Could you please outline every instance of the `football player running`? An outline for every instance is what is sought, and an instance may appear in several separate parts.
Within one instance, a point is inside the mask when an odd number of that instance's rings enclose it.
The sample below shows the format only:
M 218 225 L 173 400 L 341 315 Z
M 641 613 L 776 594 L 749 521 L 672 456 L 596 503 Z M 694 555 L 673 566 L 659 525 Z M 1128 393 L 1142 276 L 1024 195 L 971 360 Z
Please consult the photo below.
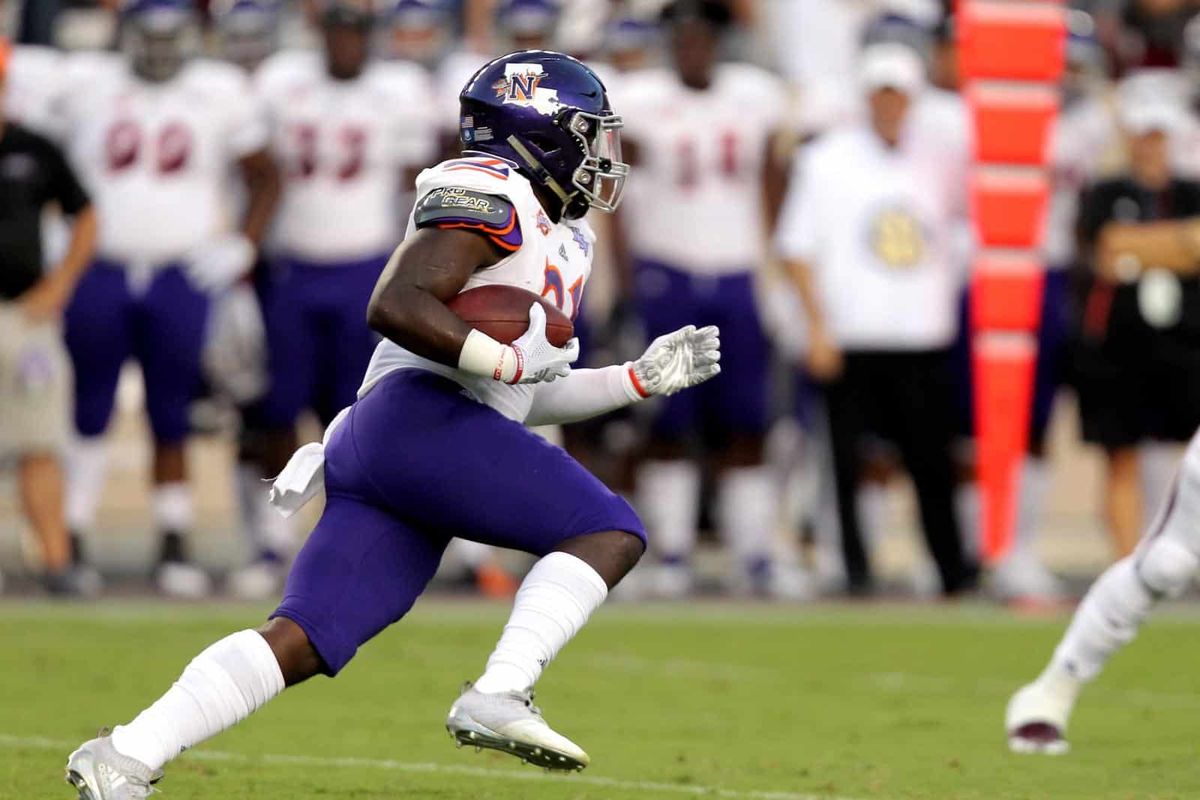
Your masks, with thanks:
M 523 426 L 564 423 L 599 415 L 655 395 L 669 395 L 718 375 L 718 331 L 686 327 L 657 339 L 636 362 L 591 370 L 572 370 L 579 344 L 554 347 L 545 339 L 546 311 L 534 303 L 527 332 L 508 346 L 472 328 L 445 305 L 463 290 L 494 284 L 524 288 L 549 299 L 570 317 L 577 312 L 589 273 L 594 239 L 584 216 L 589 208 L 616 209 L 628 169 L 620 160 L 620 117 L 613 113 L 603 85 L 590 69 L 565 54 L 526 50 L 496 59 L 480 69 L 461 92 L 462 156 L 421 173 L 407 234 L 374 290 L 368 320 L 382 336 L 355 403 L 338 416 L 322 443 L 300 449 L 272 489 L 279 507 L 293 512 L 324 485 L 325 512 L 293 565 L 281 604 L 262 628 L 235 633 L 206 649 L 190 663 L 170 690 L 131 722 L 84 744 L 70 756 L 66 774 L 83 800 L 131 800 L 148 796 L 166 761 L 240 721 L 291 685 L 319 674 L 336 675 L 363 644 L 406 614 L 429 581 L 453 535 L 529 552 L 540 558 L 522 583 L 510 618 L 482 676 L 453 703 L 445 726 L 458 742 L 495 749 L 551 769 L 581 769 L 590 762 L 584 750 L 549 727 L 533 703 L 532 688 L 545 668 L 644 553 L 646 533 L 630 506 L 563 452 Z
M 1044 672 L 1034 681 L 1019 690 L 1008 703 L 1005 729 L 1013 752 L 1059 754 L 1069 751 L 1066 733 L 1070 716 L 1083 685 L 1096 678 L 1114 653 L 1133 640 L 1144 619 L 1160 599 L 1179 596 L 1191 586 L 1200 570 L 1200 432 L 1190 441 L 1169 495 L 1135 551 L 1109 568 L 1090 588 Z
M 211 295 L 239 279 L 251 266 L 278 196 L 278 178 L 265 148 L 267 130 L 243 76 L 232 66 L 190 58 L 199 42 L 199 24 L 191 0 L 129 0 L 120 12 L 122 55 L 91 54 L 79 68 L 88 73 L 64 99 L 68 151 L 93 195 L 100 222 L 98 260 L 83 278 L 66 315 L 66 340 L 76 374 L 76 425 L 80 438 L 69 458 L 68 517 L 75 532 L 90 528 L 104 481 L 105 458 L 103 436 L 112 414 L 118 379 L 124 360 L 134 356 L 141 365 L 154 444 L 152 505 L 161 541 L 155 579 L 166 594 L 196 597 L 209 591 L 208 577 L 189 559 L 187 540 L 193 514 L 185 458 L 189 406 L 200 384 L 202 347 Z M 239 171 L 249 200 L 240 230 L 230 230 L 223 211 L 229 173 Z

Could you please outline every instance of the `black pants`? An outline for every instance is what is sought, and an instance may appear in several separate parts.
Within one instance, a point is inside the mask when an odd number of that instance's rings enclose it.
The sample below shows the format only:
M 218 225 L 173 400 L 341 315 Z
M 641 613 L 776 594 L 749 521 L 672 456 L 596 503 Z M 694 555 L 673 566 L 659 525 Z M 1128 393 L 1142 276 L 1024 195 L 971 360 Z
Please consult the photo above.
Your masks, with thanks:
M 861 445 L 867 431 L 894 442 L 916 487 L 924 535 L 939 571 L 945 593 L 950 594 L 966 587 L 974 571 L 964 563 L 959 527 L 954 508 L 955 472 L 950 448 L 954 431 L 953 390 L 948 351 L 850 351 L 845 354 L 844 373 L 835 381 L 824 386 L 835 475 L 843 554 L 851 591 L 868 591 L 872 578 L 868 556 L 863 545 L 857 507 L 857 490 L 862 470 Z

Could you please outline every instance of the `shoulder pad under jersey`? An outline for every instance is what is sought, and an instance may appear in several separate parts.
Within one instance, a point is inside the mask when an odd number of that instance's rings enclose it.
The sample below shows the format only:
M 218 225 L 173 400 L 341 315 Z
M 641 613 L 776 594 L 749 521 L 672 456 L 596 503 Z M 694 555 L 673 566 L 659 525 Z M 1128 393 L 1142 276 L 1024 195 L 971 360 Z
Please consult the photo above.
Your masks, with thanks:
M 432 189 L 418 201 L 413 211 L 413 221 L 416 228 L 433 227 L 448 229 L 460 228 L 476 231 L 484 235 L 501 249 L 512 252 L 520 249 L 523 239 L 516 209 L 507 198 L 473 189 L 451 186 Z

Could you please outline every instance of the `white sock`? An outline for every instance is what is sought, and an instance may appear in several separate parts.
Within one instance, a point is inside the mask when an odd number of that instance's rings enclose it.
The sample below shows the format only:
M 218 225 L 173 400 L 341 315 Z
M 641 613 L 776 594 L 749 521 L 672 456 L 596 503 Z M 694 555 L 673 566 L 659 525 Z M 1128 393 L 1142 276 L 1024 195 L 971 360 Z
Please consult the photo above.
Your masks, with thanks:
M 1067 683 L 1074 681 L 1080 685 L 1096 677 L 1113 654 L 1133 639 L 1155 600 L 1136 573 L 1135 556 L 1129 556 L 1110 567 L 1092 586 L 1078 608 L 1064 637 L 1055 652 L 1047 673 L 1051 673 L 1056 681 Z
M 1016 526 L 1014 541 L 1014 550 L 1036 556 L 1036 544 L 1042 520 L 1046 497 L 1050 487 L 1050 473 L 1045 460 L 1026 455 L 1021 467 Z
M 284 679 L 278 663 L 266 640 L 256 631 L 244 630 L 213 644 L 192 660 L 172 687 L 158 700 L 127 725 L 115 727 L 112 734 L 113 745 L 120 752 L 139 761 L 156 770 L 185 750 L 235 725 L 284 690 Z
M 608 592 L 605 582 L 592 567 L 577 557 L 561 552 L 554 552 L 539 560 L 525 578 L 515 598 L 513 611 L 498 643 L 488 660 L 485 672 L 475 684 L 475 689 L 485 693 L 523 691 L 531 687 L 563 646 L 576 634 L 605 599 Z
M 765 465 L 726 470 L 719 478 L 716 511 L 718 527 L 725 544 L 741 569 L 760 569 L 762 565 L 774 560 L 773 546 L 779 521 L 779 494 L 772 470 Z
M 185 532 L 189 531 L 193 524 L 193 507 L 190 487 L 184 482 L 172 482 L 155 485 L 152 494 L 152 507 L 154 519 L 160 531 Z
M 1170 488 L 1174 485 L 1174 480 L 1180 465 L 1180 454 L 1178 445 L 1173 443 L 1155 442 L 1144 442 L 1139 449 L 1139 462 L 1142 493 L 1142 506 L 1145 526 L 1150 526 L 1157 511 L 1162 507 Z
M 650 541 L 658 555 L 664 559 L 686 561 L 691 555 L 695 547 L 700 510 L 699 506 L 701 477 L 699 468 L 689 460 L 647 461 L 637 472 L 637 507 L 650 533 Z
M 68 525 L 73 531 L 86 532 L 92 528 L 100 498 L 104 488 L 106 473 L 107 451 L 105 440 L 102 436 L 77 439 L 69 448 L 66 461 L 67 473 L 66 509 Z
M 264 482 L 261 467 L 252 463 L 239 463 L 236 472 L 236 483 L 238 507 L 244 536 L 257 556 L 264 552 L 271 552 L 283 557 L 289 556 L 293 550 L 295 541 L 290 520 L 282 516 L 270 505 L 268 484 Z

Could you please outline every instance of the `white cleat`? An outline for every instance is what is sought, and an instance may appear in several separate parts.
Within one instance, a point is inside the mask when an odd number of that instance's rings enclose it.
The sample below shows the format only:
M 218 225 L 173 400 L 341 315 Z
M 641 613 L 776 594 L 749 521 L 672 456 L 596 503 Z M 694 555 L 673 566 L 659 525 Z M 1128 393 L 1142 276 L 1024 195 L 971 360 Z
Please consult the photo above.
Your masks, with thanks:
M 212 593 L 212 582 L 207 573 L 195 564 L 188 562 L 164 562 L 156 569 L 155 582 L 160 592 L 166 596 L 178 599 L 190 600 L 203 599 Z
M 590 758 L 581 748 L 549 727 L 533 702 L 533 691 L 491 694 L 480 693 L 469 682 L 450 711 L 445 725 L 459 747 L 465 745 L 496 750 L 513 755 L 528 763 L 550 770 L 580 771 L 590 763 Z
M 1068 753 L 1070 748 L 1066 735 L 1067 725 L 1073 703 L 1072 699 L 1050 692 L 1040 681 L 1035 681 L 1016 692 L 1010 700 L 1006 712 L 1006 731 L 1010 750 L 1015 753 L 1028 754 L 1061 755 Z
M 136 760 L 121 754 L 113 747 L 110 735 L 84 742 L 69 758 L 66 768 L 66 780 L 78 791 L 78 800 L 142 800 L 149 797 L 154 791 L 153 784 L 163 777 L 161 771 L 156 771 Z
M 247 601 L 260 601 L 275 597 L 282 587 L 284 575 L 281 565 L 264 559 L 259 559 L 248 564 L 230 575 L 228 582 L 229 594 L 237 599 Z
M 1002 600 L 1025 601 L 1052 605 L 1063 602 L 1067 594 L 1062 581 L 1056 576 L 1032 553 L 1025 551 L 1017 551 L 1001 562 L 994 570 L 991 577 L 993 590 Z

